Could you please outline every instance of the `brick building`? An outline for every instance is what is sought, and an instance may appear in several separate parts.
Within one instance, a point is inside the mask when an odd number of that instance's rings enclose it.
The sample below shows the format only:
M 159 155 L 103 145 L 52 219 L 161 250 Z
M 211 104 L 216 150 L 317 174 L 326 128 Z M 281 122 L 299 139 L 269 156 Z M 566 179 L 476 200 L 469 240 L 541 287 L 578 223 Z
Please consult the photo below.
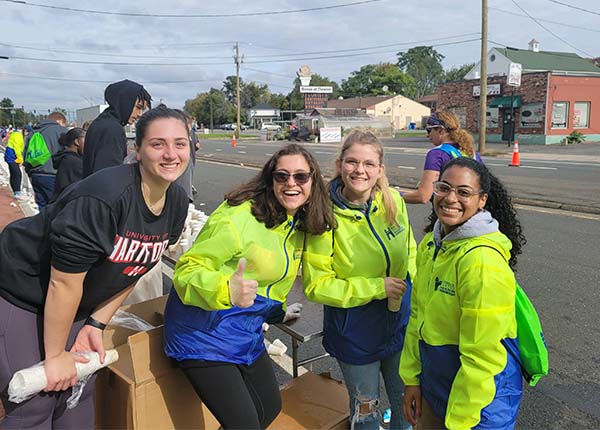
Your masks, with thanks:
M 488 61 L 494 64 L 489 69 L 487 85 L 488 93 L 486 119 L 487 142 L 507 141 L 510 135 L 511 115 L 514 114 L 514 127 L 515 137 L 520 143 L 533 144 L 557 144 L 573 131 L 579 131 L 590 141 L 600 141 L 600 69 L 589 60 L 570 53 L 547 52 L 539 51 L 538 42 L 532 39 L 529 50 L 510 48 L 493 48 L 488 54 Z M 462 80 L 443 84 L 438 91 L 439 98 L 438 109 L 449 109 L 456 113 L 464 127 L 476 135 L 479 131 L 479 63 Z M 522 64 L 521 87 L 506 86 L 508 66 L 511 62 Z

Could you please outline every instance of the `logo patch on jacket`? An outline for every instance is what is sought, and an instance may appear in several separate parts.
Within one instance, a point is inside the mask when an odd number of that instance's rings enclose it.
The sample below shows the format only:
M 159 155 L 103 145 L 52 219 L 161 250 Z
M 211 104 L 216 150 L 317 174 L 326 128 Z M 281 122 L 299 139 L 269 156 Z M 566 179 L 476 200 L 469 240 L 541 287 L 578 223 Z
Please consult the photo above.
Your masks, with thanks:
M 451 283 L 447 281 L 441 280 L 437 277 L 436 276 L 434 283 L 434 290 L 451 296 L 455 296 L 455 286 Z
M 385 233 L 388 240 L 390 240 L 394 238 L 404 231 L 406 227 L 400 226 L 390 226 L 384 230 Z

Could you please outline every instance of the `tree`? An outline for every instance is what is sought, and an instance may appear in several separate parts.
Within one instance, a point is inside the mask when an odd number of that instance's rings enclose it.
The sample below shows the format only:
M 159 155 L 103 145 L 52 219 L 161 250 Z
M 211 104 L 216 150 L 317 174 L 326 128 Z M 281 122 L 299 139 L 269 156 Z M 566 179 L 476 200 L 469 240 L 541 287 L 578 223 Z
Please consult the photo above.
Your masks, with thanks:
M 258 84 L 254 82 L 244 83 L 240 93 L 241 99 L 241 108 L 245 110 L 250 108 L 260 103 L 268 103 L 270 98 L 271 94 L 266 84 Z
M 409 98 L 414 97 L 416 89 L 414 79 L 400 70 L 396 65 L 389 63 L 382 63 L 374 65 L 372 64 L 361 67 L 358 71 L 352 72 L 350 77 L 346 80 L 342 80 L 342 93 L 344 97 L 353 97 L 371 95 L 401 94 Z
M 3 98 L 0 102 L 0 125 L 5 126 L 11 123 L 12 119 L 11 114 L 11 109 L 14 108 L 14 104 L 10 98 Z
M 300 87 L 301 83 L 298 76 L 294 81 L 294 89 L 288 94 L 288 98 L 290 101 L 290 106 L 292 110 L 299 110 L 304 109 L 304 94 L 300 93 Z M 317 74 L 313 74 L 311 78 L 310 85 L 313 86 L 333 86 L 333 93 L 329 95 L 329 99 L 333 98 L 337 98 L 340 94 L 340 89 L 339 85 L 335 82 L 326 77 L 321 76 Z
M 409 49 L 407 52 L 398 52 L 398 65 L 402 71 L 413 77 L 416 85 L 416 92 L 415 97 L 419 98 L 434 92 L 444 76 L 444 71 L 440 61 L 445 57 L 436 51 L 432 46 L 419 46 Z
M 223 83 L 222 91 L 229 102 L 236 105 L 237 95 L 237 78 L 234 74 L 226 77 Z M 240 92 L 243 87 L 244 83 L 241 77 L 240 80 Z
M 453 67 L 448 70 L 444 72 L 444 76 L 442 82 L 448 82 L 462 80 L 467 73 L 475 66 L 475 63 L 468 63 L 457 67 Z
M 193 99 L 186 100 L 184 108 L 190 114 L 200 123 L 210 126 L 215 126 L 221 124 L 234 122 L 236 115 L 236 110 L 234 105 L 228 101 L 223 92 L 212 87 L 209 92 L 199 94 Z

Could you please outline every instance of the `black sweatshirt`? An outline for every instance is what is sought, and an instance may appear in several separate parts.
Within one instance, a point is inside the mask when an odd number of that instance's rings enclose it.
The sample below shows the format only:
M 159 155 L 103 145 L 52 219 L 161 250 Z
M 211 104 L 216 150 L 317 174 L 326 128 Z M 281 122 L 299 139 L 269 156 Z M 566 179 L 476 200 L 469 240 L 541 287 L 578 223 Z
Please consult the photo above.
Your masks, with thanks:
M 53 166 L 57 171 L 56 175 L 54 193 L 51 200 L 52 202 L 56 200 L 62 191 L 69 185 L 82 179 L 83 160 L 80 154 L 67 148 L 65 148 L 52 156 Z
M 150 212 L 142 196 L 138 163 L 105 169 L 79 182 L 65 191 L 56 202 L 47 206 L 35 216 L 16 221 L 8 225 L 0 235 L 0 296 L 20 308 L 42 314 L 50 276 L 50 266 L 67 273 L 78 273 L 87 272 L 83 285 L 83 296 L 77 313 L 78 317 L 86 316 L 97 306 L 137 281 L 142 275 L 160 261 L 162 251 L 170 244 L 175 243 L 183 228 L 188 208 L 188 200 L 182 188 L 173 184 L 168 188 L 164 209 L 159 217 Z
M 105 99 L 109 105 L 92 123 L 86 133 L 85 148 L 83 158 L 83 176 L 86 177 L 101 169 L 122 164 L 127 154 L 127 139 L 123 128 L 127 123 L 133 111 L 137 98 L 143 86 L 127 79 L 110 85 L 105 89 Z

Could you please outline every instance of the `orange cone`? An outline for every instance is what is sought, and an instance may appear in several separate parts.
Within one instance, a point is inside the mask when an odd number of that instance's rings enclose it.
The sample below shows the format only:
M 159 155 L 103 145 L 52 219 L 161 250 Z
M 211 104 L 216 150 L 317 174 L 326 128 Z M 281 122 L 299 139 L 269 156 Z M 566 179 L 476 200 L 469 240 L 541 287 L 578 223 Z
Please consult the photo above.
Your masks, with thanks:
M 237 146 L 236 137 L 234 133 L 232 136 L 231 146 L 234 147 L 236 147 Z
M 512 160 L 509 166 L 513 166 L 516 167 L 520 166 L 520 158 L 518 145 L 518 141 L 516 139 L 514 142 L 514 147 L 512 156 Z

